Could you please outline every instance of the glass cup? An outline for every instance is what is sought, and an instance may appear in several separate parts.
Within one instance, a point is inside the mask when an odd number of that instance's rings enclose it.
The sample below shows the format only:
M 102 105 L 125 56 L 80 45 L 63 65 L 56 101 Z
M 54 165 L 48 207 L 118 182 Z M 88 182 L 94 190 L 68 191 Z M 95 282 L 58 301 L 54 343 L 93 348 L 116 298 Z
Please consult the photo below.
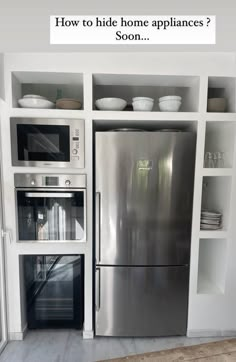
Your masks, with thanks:
M 214 168 L 215 166 L 212 152 L 206 152 L 204 160 L 204 167 L 207 168 Z
M 224 152 L 223 152 L 217 151 L 219 152 L 215 152 L 216 156 L 215 163 L 215 167 L 219 168 L 223 168 L 224 166 Z

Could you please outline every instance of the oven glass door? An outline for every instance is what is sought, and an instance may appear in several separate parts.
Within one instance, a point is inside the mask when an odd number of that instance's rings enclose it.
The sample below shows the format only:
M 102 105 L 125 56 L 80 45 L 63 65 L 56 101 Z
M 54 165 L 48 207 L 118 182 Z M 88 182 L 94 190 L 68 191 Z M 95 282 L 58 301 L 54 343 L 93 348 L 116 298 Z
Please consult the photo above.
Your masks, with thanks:
M 62 191 L 43 189 L 39 190 L 17 190 L 18 225 L 19 240 L 47 241 L 85 240 L 85 190 L 68 190 Z
M 18 155 L 18 161 L 40 161 L 63 162 L 70 162 L 70 131 L 69 126 L 65 125 L 47 125 L 25 124 L 17 124 Z

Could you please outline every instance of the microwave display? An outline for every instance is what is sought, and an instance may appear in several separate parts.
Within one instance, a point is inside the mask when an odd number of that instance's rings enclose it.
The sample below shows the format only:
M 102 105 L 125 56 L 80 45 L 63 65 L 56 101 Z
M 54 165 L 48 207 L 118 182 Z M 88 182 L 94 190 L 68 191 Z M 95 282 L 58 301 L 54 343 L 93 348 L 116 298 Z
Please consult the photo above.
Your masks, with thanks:
M 78 119 L 60 119 L 30 118 L 26 119 L 20 118 L 11 118 L 11 136 L 12 162 L 13 166 L 59 167 L 69 167 L 84 168 L 84 120 Z

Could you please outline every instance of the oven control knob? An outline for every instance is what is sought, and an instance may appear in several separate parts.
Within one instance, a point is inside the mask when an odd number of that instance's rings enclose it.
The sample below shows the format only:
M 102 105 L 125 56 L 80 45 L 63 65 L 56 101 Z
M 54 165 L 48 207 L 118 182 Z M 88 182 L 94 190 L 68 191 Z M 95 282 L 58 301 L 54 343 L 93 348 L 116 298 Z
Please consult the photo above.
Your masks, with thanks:
M 73 149 L 72 152 L 72 154 L 76 155 L 78 152 L 78 150 L 77 149 Z
M 71 181 L 70 180 L 66 180 L 65 183 L 66 186 L 70 186 L 71 185 Z
M 31 183 L 32 186 L 35 185 L 35 180 L 33 178 L 30 183 Z

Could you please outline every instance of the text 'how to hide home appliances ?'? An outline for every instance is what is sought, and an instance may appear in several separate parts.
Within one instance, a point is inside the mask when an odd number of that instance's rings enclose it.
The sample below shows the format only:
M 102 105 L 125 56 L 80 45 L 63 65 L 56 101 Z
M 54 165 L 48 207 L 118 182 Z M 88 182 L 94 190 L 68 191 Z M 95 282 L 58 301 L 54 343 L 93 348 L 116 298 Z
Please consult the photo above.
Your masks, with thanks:
M 53 44 L 111 44 L 197 44 L 215 44 L 216 40 L 216 21 L 215 16 L 177 16 L 107 16 L 79 16 L 55 15 L 50 17 L 50 43 Z

